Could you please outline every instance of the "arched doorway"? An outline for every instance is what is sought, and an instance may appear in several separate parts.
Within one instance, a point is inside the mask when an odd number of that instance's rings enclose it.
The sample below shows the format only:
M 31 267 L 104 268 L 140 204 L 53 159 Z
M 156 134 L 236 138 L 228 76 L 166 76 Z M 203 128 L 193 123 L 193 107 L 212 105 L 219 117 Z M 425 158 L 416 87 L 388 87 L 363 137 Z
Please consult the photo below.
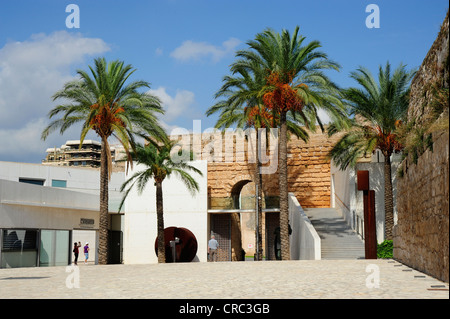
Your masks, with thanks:
M 226 209 L 221 209 L 217 212 L 211 214 L 210 219 L 211 235 L 214 235 L 219 243 L 218 261 L 239 261 L 244 260 L 245 257 L 243 253 L 242 240 L 242 224 L 241 219 L 244 215 L 239 210 L 246 209 L 255 209 L 249 206 L 249 201 L 254 194 L 254 190 L 252 194 L 250 189 L 254 189 L 254 184 L 249 178 L 244 178 L 235 182 L 230 191 L 231 205 Z M 249 216 L 249 213 L 244 214 Z
M 250 207 L 252 196 L 254 205 L 254 190 L 255 188 L 254 184 L 251 180 L 245 179 L 247 180 L 242 180 L 238 182 L 232 187 L 231 192 L 232 201 L 233 209 L 251 209 L 255 207 L 255 206 Z
M 240 242 L 242 249 L 249 258 L 253 258 L 256 251 L 256 242 L 255 233 L 258 223 L 264 223 L 264 219 L 257 221 L 255 212 L 256 206 L 256 185 L 252 180 L 244 179 L 237 182 L 233 187 L 231 191 L 231 195 L 233 199 L 233 209 L 239 209 L 238 217 L 240 234 Z M 264 207 L 264 193 L 263 195 L 262 202 Z M 262 234 L 262 238 L 264 238 L 264 234 Z
M 256 203 L 255 193 L 256 193 L 255 183 L 251 180 L 251 176 L 247 175 L 242 175 L 226 183 L 231 186 L 228 195 L 230 205 L 226 208 L 210 210 L 210 235 L 214 234 L 219 243 L 219 247 L 222 247 L 224 251 L 218 254 L 218 261 L 235 261 L 244 260 L 246 255 L 252 260 L 256 250 L 256 241 L 255 234 L 257 222 L 255 213 Z M 264 219 L 264 211 L 262 220 L 258 221 L 262 224 L 263 230 L 261 237 L 263 242 L 259 248 L 264 253 L 265 242 Z M 265 206 L 264 192 L 262 198 L 263 210 Z

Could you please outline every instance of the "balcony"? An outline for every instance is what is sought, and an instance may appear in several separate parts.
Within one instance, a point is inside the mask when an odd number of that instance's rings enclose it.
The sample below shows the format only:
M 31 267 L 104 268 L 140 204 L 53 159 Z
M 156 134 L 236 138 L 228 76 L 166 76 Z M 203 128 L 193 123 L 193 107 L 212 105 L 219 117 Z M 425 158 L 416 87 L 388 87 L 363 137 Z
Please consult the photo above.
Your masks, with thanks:
M 80 149 L 78 148 L 70 148 L 65 151 L 66 154 L 80 153 L 84 153 L 91 152 L 99 154 L 101 153 L 101 148 L 93 148 L 95 147 L 85 148 L 84 147 Z
M 100 162 L 100 156 L 93 156 L 79 155 L 81 156 L 73 157 L 66 158 L 66 161 L 72 162 L 75 161 L 93 161 Z

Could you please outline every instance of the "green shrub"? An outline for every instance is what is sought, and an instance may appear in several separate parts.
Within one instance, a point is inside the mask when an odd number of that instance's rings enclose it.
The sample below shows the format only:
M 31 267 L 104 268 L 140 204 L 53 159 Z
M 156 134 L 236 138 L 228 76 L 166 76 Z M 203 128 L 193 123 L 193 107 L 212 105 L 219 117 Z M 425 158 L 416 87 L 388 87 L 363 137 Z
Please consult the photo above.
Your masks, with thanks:
M 386 240 L 380 244 L 377 245 L 377 258 L 382 259 L 388 259 L 393 258 L 393 241 L 391 240 Z

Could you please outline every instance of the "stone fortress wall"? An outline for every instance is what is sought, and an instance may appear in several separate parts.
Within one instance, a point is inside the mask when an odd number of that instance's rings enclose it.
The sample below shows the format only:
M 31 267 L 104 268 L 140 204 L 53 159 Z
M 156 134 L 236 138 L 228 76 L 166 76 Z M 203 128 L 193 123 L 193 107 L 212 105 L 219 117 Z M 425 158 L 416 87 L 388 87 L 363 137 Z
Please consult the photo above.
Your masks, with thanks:
M 179 139 L 183 147 L 190 147 L 194 154 L 194 158 L 208 160 L 208 193 L 210 209 L 228 209 L 237 208 L 232 195 L 253 196 L 255 192 L 254 187 L 255 171 L 254 148 L 255 133 L 250 134 L 249 138 L 242 138 L 236 134 L 229 134 L 216 133 L 208 138 L 208 134 L 183 136 L 172 136 L 172 139 Z M 330 138 L 318 128 L 316 132 L 309 132 L 309 139 L 307 143 L 291 135 L 288 144 L 288 177 L 289 191 L 295 194 L 302 207 L 330 207 L 331 185 L 330 169 L 331 161 L 327 158 L 327 154 L 338 139 L 339 135 Z M 268 137 L 269 144 L 266 150 L 267 157 L 266 162 L 263 166 L 263 208 L 271 208 L 278 207 L 279 198 L 277 165 L 276 140 Z M 250 210 L 251 204 L 242 202 L 241 206 Z
M 397 224 L 394 228 L 394 258 L 403 263 L 447 282 L 449 281 L 449 133 L 448 129 L 432 132 L 433 140 L 432 150 L 428 150 L 419 157 L 415 165 L 409 157 L 402 162 L 404 175 L 398 182 L 398 199 L 397 203 L 398 215 Z M 417 125 L 424 125 L 424 121 L 430 116 L 432 99 L 431 90 L 426 90 L 433 84 L 438 83 L 448 90 L 449 51 L 449 19 L 448 12 L 437 38 L 428 53 L 411 85 L 411 94 L 408 115 L 408 122 L 414 120 Z M 448 103 L 445 111 L 448 115 Z

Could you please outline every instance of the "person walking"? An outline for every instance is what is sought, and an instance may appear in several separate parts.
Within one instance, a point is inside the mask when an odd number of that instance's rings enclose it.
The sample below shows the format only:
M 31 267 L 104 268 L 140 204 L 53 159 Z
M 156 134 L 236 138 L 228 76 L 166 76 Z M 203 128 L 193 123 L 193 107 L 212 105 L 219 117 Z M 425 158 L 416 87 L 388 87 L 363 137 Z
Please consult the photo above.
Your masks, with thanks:
M 216 262 L 217 260 L 217 252 L 219 245 L 218 241 L 216 240 L 214 235 L 212 235 L 210 240 L 208 243 L 208 252 L 210 259 L 211 262 Z
M 90 247 L 89 249 L 89 244 L 87 241 L 84 247 L 84 250 L 85 260 L 84 262 L 86 265 L 89 257 L 89 253 Z

